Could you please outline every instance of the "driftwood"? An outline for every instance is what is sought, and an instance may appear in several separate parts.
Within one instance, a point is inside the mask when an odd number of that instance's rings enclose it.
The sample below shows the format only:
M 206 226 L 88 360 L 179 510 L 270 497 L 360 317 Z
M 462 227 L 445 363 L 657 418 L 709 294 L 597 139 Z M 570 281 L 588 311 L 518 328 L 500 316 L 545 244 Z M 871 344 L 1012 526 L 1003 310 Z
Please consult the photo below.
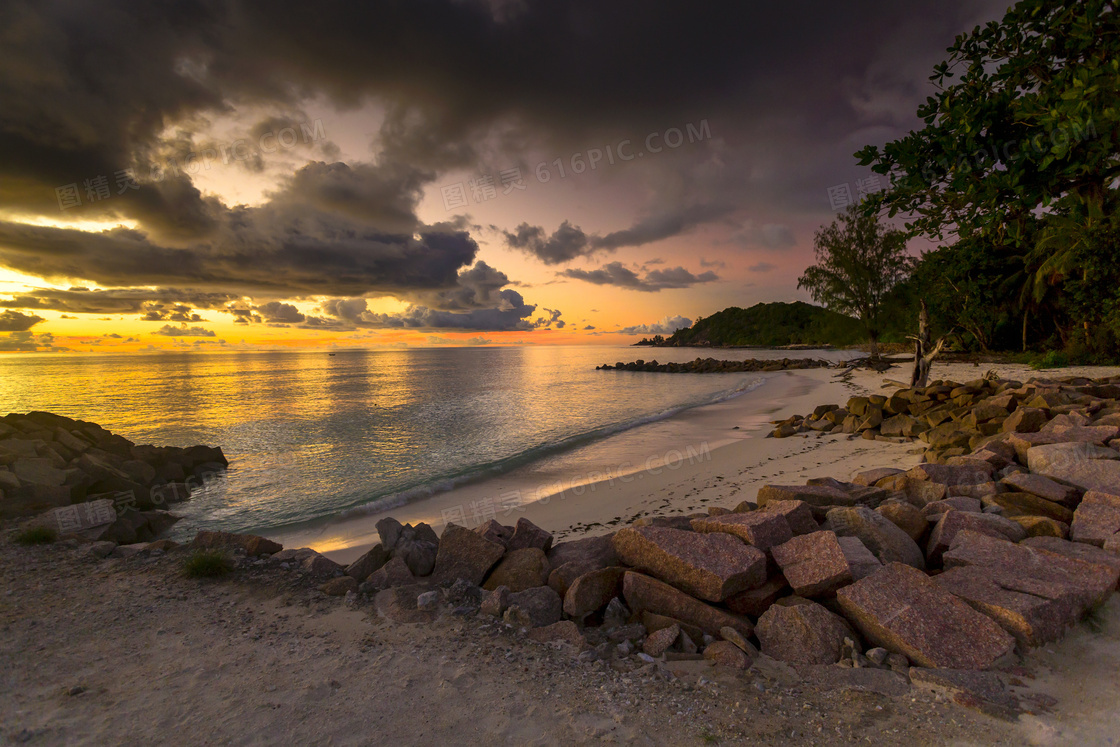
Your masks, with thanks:
M 922 298 L 919 316 L 919 331 L 917 336 L 910 336 L 915 342 L 914 368 L 912 374 L 910 388 L 927 386 L 932 362 L 941 352 L 949 335 L 942 336 L 934 345 L 931 341 L 931 336 L 928 311 L 926 303 Z

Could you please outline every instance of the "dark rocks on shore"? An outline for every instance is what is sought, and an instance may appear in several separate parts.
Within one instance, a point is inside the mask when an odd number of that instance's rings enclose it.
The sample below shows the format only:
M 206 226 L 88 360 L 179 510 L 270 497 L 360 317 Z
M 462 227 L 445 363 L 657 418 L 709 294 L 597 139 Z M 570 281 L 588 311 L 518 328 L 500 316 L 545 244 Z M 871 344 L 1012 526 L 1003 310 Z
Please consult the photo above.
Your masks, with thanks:
M 196 446 L 185 448 L 138 445 L 95 424 L 45 412 L 13 413 L 0 418 L 0 519 L 31 516 L 53 509 L 65 509 L 54 513 L 59 535 L 89 529 L 88 510 L 80 504 L 108 500 L 118 514 L 152 511 L 189 498 L 191 491 L 224 471 L 229 464 L 220 447 Z

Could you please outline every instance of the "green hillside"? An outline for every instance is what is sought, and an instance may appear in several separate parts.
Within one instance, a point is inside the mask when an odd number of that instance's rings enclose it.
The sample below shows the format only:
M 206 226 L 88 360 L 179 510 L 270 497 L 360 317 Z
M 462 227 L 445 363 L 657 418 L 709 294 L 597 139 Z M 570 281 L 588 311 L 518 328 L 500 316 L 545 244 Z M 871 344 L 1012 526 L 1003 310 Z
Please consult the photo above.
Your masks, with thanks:
M 839 346 L 856 344 L 863 341 L 864 336 L 858 321 L 826 309 L 801 302 L 758 303 L 750 308 L 730 307 L 705 318 L 697 320 L 691 327 L 679 330 L 665 340 L 643 340 L 640 344 L 651 344 L 668 346 L 756 346 L 777 347 L 795 344 L 821 345 L 828 344 Z

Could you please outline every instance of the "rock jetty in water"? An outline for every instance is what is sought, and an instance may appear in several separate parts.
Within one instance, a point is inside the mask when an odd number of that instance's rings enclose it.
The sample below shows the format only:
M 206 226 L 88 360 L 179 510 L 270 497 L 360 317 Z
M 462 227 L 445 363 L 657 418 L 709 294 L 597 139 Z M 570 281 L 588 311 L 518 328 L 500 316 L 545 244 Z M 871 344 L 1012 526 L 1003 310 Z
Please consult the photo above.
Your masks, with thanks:
M 694 361 L 681 363 L 660 363 L 655 360 L 649 361 L 639 360 L 629 363 L 619 362 L 613 365 L 608 363 L 596 367 L 596 370 L 608 370 L 674 373 L 726 373 L 749 372 L 768 372 L 786 370 L 818 368 L 826 368 L 831 365 L 828 361 L 813 359 L 792 359 L 766 360 L 750 359 L 739 361 L 696 358 Z

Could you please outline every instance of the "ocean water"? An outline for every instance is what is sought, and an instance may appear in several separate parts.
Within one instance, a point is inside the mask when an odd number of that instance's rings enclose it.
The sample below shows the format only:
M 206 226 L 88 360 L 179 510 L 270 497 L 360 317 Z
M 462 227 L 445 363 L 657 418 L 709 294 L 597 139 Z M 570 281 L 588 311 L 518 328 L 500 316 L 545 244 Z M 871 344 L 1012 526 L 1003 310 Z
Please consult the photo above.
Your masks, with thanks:
M 186 517 L 178 532 L 207 528 L 268 533 L 321 523 L 348 514 L 379 511 L 426 498 L 433 493 L 574 453 L 621 432 L 651 426 L 686 409 L 739 396 L 762 384 L 765 374 L 667 374 L 594 370 L 597 364 L 622 360 L 686 361 L 709 352 L 690 349 L 530 346 L 483 348 L 443 348 L 373 351 L 299 351 L 93 356 L 9 356 L 0 358 L 0 412 L 45 410 L 98 423 L 138 443 L 184 446 L 199 443 L 222 446 L 231 463 L 230 471 L 174 509 Z M 718 358 L 850 357 L 842 351 L 715 351 Z

